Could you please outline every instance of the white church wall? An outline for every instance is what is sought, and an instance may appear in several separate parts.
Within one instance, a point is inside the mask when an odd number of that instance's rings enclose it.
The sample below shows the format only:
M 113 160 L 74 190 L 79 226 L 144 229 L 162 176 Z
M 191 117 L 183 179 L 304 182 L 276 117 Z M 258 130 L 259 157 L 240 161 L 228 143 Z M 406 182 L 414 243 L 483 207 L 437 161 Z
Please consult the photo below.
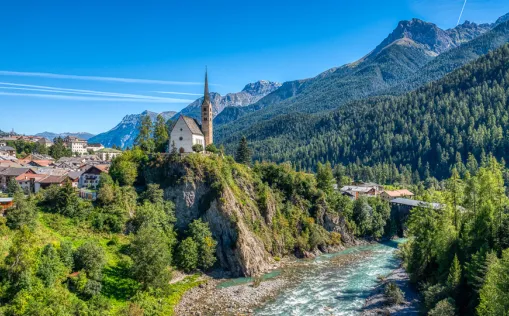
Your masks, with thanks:
M 180 117 L 171 132 L 170 137 L 170 150 L 173 142 L 174 142 L 176 147 L 179 152 L 181 152 L 181 147 L 185 153 L 193 152 L 192 146 L 195 144 L 202 144 L 203 147 L 205 142 L 203 136 L 199 135 L 193 135 L 191 131 L 187 125 L 182 117 Z

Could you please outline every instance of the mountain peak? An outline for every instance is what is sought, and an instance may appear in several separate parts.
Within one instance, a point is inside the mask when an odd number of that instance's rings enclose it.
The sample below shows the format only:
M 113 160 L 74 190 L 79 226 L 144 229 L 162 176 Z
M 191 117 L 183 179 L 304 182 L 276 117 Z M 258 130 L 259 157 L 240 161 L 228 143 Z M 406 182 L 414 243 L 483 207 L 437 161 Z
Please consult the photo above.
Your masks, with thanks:
M 253 83 L 250 83 L 245 86 L 242 91 L 250 94 L 253 95 L 267 94 L 267 90 L 268 91 L 272 92 L 273 91 L 281 86 L 281 84 L 277 82 L 273 82 L 266 80 L 260 80 Z
M 369 55 L 374 56 L 387 47 L 393 44 L 406 45 L 410 43 L 415 46 L 424 49 L 428 55 L 435 56 L 471 40 L 491 29 L 491 24 L 483 24 L 479 25 L 470 21 L 466 21 L 452 29 L 447 30 L 443 30 L 433 23 L 424 21 L 414 17 L 413 19 L 400 21 L 394 31 Z
M 509 21 L 509 13 L 506 14 L 497 19 L 497 21 L 495 22 L 495 26 L 496 25 Z

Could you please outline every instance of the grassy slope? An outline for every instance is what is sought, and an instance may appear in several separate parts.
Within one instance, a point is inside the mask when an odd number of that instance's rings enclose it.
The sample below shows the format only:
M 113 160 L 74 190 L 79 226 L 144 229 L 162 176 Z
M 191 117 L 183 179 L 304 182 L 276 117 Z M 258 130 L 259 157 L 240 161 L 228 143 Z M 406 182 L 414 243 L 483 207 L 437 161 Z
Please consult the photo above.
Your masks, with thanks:
M 58 214 L 44 213 L 40 211 L 39 216 L 38 225 L 35 231 L 37 238 L 37 247 L 41 248 L 48 244 L 58 244 L 64 240 L 72 242 L 75 249 L 87 241 L 92 240 L 101 246 L 106 253 L 107 263 L 103 271 L 103 286 L 102 293 L 108 300 L 112 307 L 110 311 L 109 315 L 116 315 L 129 304 L 129 300 L 136 292 L 140 288 L 140 284 L 129 276 L 129 267 L 131 263 L 130 257 L 126 254 L 126 250 L 129 245 L 129 237 L 122 234 L 103 233 L 92 230 L 85 222 L 76 221 Z M 200 284 L 197 274 L 171 285 L 171 294 L 167 297 L 168 303 L 171 309 L 177 304 L 184 293 L 191 288 Z M 0 253 L 7 255 L 15 231 L 7 230 L 5 235 L 0 238 Z

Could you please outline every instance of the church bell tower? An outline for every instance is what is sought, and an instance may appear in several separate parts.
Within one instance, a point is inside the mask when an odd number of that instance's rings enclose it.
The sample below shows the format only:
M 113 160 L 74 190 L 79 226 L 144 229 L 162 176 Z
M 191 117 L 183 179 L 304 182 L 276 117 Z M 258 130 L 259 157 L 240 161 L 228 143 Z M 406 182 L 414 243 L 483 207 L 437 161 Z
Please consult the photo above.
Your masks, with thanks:
M 205 79 L 204 98 L 201 108 L 202 126 L 202 132 L 204 136 L 205 140 L 205 146 L 213 143 L 213 124 L 212 107 L 210 99 L 209 91 L 208 86 L 208 73 L 206 69 Z

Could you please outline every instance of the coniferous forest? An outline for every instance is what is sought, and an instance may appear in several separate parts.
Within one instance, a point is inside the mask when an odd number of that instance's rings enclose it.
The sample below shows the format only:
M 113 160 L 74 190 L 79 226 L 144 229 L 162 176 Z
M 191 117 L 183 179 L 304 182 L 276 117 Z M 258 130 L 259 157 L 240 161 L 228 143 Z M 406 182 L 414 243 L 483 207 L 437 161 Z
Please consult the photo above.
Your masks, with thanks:
M 318 162 L 347 165 L 353 163 L 368 165 L 385 164 L 398 167 L 407 166 L 418 173 L 420 179 L 425 180 L 427 174 L 442 179 L 450 176 L 451 166 L 467 164 L 470 153 L 478 163 L 490 153 L 501 160 L 509 153 L 508 126 L 509 113 L 507 106 L 509 83 L 509 45 L 506 45 L 422 88 L 399 97 L 383 96 L 350 103 L 334 111 L 323 115 L 292 114 L 267 122 L 271 127 L 262 129 L 255 133 L 246 135 L 253 147 L 254 160 L 290 161 L 299 169 L 314 170 Z

